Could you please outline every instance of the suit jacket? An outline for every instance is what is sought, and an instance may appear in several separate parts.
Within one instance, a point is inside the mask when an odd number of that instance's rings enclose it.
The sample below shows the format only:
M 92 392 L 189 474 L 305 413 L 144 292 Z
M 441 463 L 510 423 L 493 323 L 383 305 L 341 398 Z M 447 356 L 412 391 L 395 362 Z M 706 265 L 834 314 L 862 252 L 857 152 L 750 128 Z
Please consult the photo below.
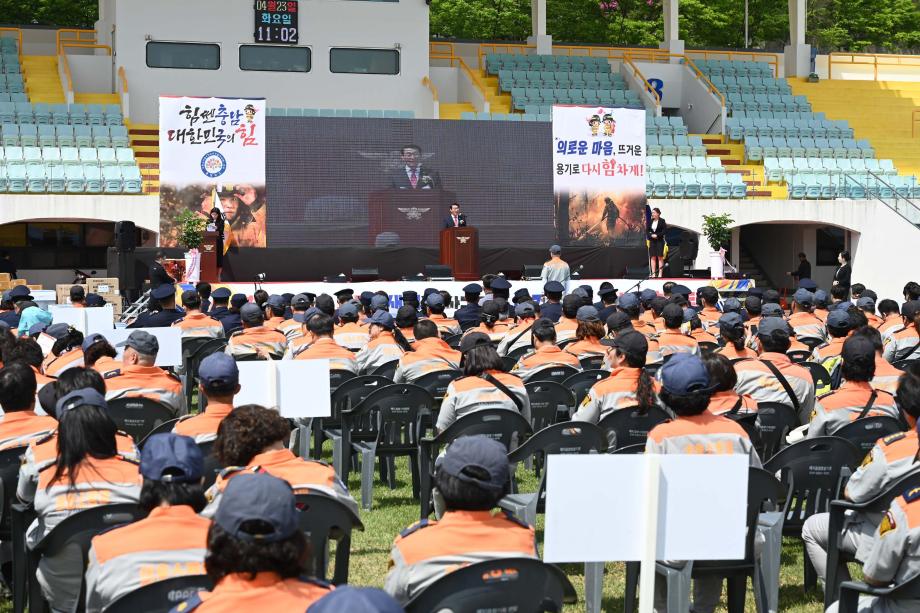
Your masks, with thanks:
M 811 264 L 807 261 L 801 261 L 797 270 L 796 275 L 799 279 L 811 278 Z
M 841 266 L 835 271 L 834 280 L 838 282 L 838 285 L 842 286 L 848 289 L 851 285 L 851 265 L 848 263 Z
M 406 171 L 405 165 L 401 165 L 389 173 L 389 187 L 397 189 L 419 190 L 440 189 L 441 187 L 440 179 L 437 171 L 424 165 L 419 165 L 418 181 L 415 188 L 412 187 L 409 177 Z
M 163 284 L 174 284 L 175 280 L 170 276 L 162 265 L 157 262 L 153 262 L 150 267 L 149 272 L 151 287 L 156 288 Z
M 454 227 L 453 218 L 450 214 L 444 218 L 443 223 L 443 228 L 449 228 Z M 459 227 L 467 227 L 467 219 L 466 215 L 461 213 L 458 217 L 459 217 Z
M 659 218 L 658 223 L 657 230 L 653 232 L 651 224 L 651 220 L 647 225 L 647 240 L 664 240 L 667 230 L 667 224 L 664 218 Z M 659 237 L 657 239 L 653 239 L 652 236 L 653 233 Z

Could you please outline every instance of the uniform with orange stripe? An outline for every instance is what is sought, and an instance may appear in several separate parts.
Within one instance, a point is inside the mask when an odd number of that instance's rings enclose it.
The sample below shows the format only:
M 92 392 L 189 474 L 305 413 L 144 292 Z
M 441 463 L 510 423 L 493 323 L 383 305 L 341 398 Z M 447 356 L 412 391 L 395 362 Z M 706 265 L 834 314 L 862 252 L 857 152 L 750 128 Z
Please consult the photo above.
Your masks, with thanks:
M 827 335 L 824 322 L 813 314 L 814 302 L 814 294 L 806 289 L 800 287 L 794 294 L 793 312 L 788 321 L 796 338 L 800 340 L 804 338 L 813 339 L 823 343 L 826 339 Z
M 566 365 L 581 371 L 581 365 L 578 357 L 561 349 L 554 344 L 542 344 L 532 352 L 521 357 L 510 372 L 526 382 L 541 372 Z
M 202 496 L 200 482 L 204 472 L 203 454 L 191 438 L 166 433 L 153 435 L 143 447 L 140 470 L 144 478 L 141 502 L 149 508 L 149 516 L 134 523 L 107 531 L 93 538 L 89 552 L 86 576 L 86 612 L 98 613 L 122 596 L 153 583 L 180 576 L 205 574 L 204 560 L 210 521 L 196 514 L 200 508 L 195 500 Z
M 216 437 L 220 423 L 233 411 L 233 398 L 240 391 L 238 366 L 234 360 L 225 354 L 215 353 L 206 357 L 199 366 L 198 375 L 200 381 L 199 392 L 207 401 L 204 411 L 196 415 L 183 417 L 173 428 L 173 432 L 180 435 L 192 437 L 198 443 L 213 441 Z
M 533 304 L 529 302 L 524 302 L 515 306 L 515 313 L 518 319 L 517 324 L 511 327 L 499 344 L 497 349 L 499 356 L 506 356 L 518 348 L 531 346 L 531 329 L 536 320 L 534 317 L 535 313 L 535 308 Z
M 187 313 L 181 318 L 172 323 L 172 327 L 178 328 L 182 338 L 225 338 L 223 326 L 220 322 L 201 311 L 201 297 L 196 290 L 184 290 L 181 296 L 182 303 Z
M 917 359 L 920 355 L 920 300 L 914 300 L 903 304 L 902 309 L 902 320 L 904 324 L 900 329 L 896 327 L 889 330 L 883 337 L 884 348 L 883 355 L 888 362 L 895 362 L 901 360 Z
M 606 348 L 598 342 L 605 336 L 605 331 L 604 323 L 600 321 L 598 310 L 593 306 L 587 305 L 579 308 L 576 314 L 577 327 L 575 334 L 576 341 L 565 346 L 565 351 L 575 356 L 580 360 L 587 357 L 600 356 L 606 354 Z M 559 323 L 556 327 L 557 335 L 557 341 L 562 342 L 558 337 Z
M 293 341 L 298 347 L 290 346 L 285 358 L 290 356 L 298 360 L 327 359 L 330 363 L 330 370 L 344 370 L 350 372 L 357 372 L 357 365 L 354 353 L 336 343 L 333 337 L 334 321 L 332 317 L 323 313 L 314 312 L 309 315 L 309 320 L 302 326 L 307 329 L 302 337 Z
M 335 341 L 340 345 L 348 349 L 356 352 L 364 348 L 370 340 L 368 327 L 358 323 L 358 308 L 353 302 L 347 302 L 339 308 L 338 313 L 341 324 L 337 326 L 334 332 Z
M 440 463 L 435 479 L 437 488 L 444 500 L 446 512 L 439 521 L 422 520 L 402 532 L 393 543 L 384 589 L 403 604 L 438 579 L 458 568 L 479 562 L 507 557 L 537 557 L 534 528 L 508 514 L 491 512 L 507 488 L 510 472 L 503 444 L 483 436 L 460 437 L 449 446 Z
M 672 422 L 667 422 L 654 427 L 649 433 L 646 449 L 646 453 L 720 454 L 744 454 L 749 456 L 752 466 L 760 467 L 760 461 L 746 432 L 734 420 L 708 413 L 680 418 Z
M 429 373 L 447 370 L 459 370 L 461 355 L 459 351 L 453 349 L 444 341 L 439 338 L 437 325 L 432 320 L 422 320 L 415 327 L 417 338 L 414 347 L 414 351 L 405 353 L 400 359 L 394 377 L 394 383 L 410 383 Z
M 369 328 L 370 341 L 357 353 L 356 357 L 358 372 L 368 374 L 381 365 L 400 359 L 406 351 L 399 343 L 395 334 L 402 334 L 395 331 L 395 322 L 392 316 L 386 311 L 376 311 L 369 320 Z
M 657 338 L 660 347 L 660 351 L 663 358 L 673 354 L 684 353 L 695 355 L 699 353 L 698 341 L 684 334 L 681 330 L 683 324 L 684 314 L 683 310 L 678 304 L 670 303 L 661 311 L 665 326 L 665 330 L 660 333 Z
M 34 368 L 22 362 L 13 362 L 0 369 L 0 405 L 4 411 L 0 418 L 0 451 L 13 448 L 24 448 L 34 441 L 44 437 L 57 429 L 57 421 L 51 417 L 35 415 L 35 407 L 37 386 Z
M 77 346 L 56 355 L 49 353 L 42 364 L 42 372 L 49 377 L 57 377 L 66 370 L 70 368 L 83 366 L 83 353 L 81 347 Z
M 233 333 L 230 338 L 226 350 L 227 354 L 237 358 L 256 355 L 266 355 L 271 359 L 281 359 L 285 353 L 287 342 L 285 335 L 275 330 L 271 330 L 260 325 L 256 327 L 247 327 L 244 323 L 244 329 Z M 241 311 L 249 305 L 245 305 Z

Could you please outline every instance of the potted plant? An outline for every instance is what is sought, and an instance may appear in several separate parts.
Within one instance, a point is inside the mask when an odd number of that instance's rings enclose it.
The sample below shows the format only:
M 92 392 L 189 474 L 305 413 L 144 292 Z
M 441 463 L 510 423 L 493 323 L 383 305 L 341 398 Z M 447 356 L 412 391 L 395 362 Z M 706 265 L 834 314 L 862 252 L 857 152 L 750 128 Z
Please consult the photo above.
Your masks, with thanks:
M 731 239 L 731 225 L 733 221 L 732 217 L 726 213 L 719 215 L 703 215 L 703 233 L 710 247 L 711 278 L 715 279 L 724 277 L 724 254 L 725 248 Z
M 189 210 L 184 210 L 176 217 L 176 224 L 179 230 L 178 243 L 188 250 L 184 255 L 186 262 L 184 282 L 197 283 L 200 277 L 200 255 L 199 248 L 203 242 L 206 223 L 205 219 Z

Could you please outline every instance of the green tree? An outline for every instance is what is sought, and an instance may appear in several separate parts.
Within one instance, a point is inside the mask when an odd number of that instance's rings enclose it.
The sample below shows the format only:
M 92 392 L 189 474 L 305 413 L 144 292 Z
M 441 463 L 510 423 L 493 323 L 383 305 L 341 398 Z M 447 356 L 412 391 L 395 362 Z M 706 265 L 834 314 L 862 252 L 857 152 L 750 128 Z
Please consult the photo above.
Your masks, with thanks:
M 98 0 L 33 0 L 27 3 L 20 0 L 0 0 L 0 18 L 5 23 L 15 25 L 25 25 L 29 24 L 50 25 L 61 27 L 92 28 L 98 16 Z

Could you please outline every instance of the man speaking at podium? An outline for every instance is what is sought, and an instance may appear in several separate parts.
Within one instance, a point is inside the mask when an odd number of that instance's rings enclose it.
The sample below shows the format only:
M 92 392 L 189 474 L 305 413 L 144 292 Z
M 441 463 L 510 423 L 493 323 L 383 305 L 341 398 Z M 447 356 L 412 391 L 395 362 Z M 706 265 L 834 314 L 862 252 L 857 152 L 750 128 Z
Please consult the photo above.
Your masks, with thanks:
M 460 204 L 456 202 L 451 205 L 449 210 L 450 214 L 444 218 L 443 225 L 443 229 L 458 227 L 467 227 L 467 220 L 465 215 L 460 212 Z

